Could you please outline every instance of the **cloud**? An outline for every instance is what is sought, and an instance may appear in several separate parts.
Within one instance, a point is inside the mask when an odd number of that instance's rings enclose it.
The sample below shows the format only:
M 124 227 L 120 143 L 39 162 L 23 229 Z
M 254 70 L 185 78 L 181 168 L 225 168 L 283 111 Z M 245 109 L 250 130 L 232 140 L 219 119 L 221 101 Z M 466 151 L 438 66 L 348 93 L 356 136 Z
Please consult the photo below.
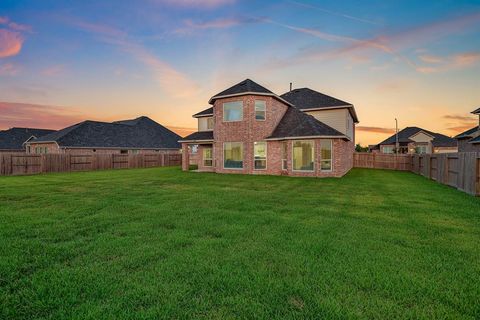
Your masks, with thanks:
M 99 40 L 105 43 L 117 46 L 123 51 L 132 55 L 135 59 L 143 64 L 150 70 L 162 89 L 168 94 L 174 97 L 183 98 L 192 97 L 198 93 L 199 87 L 187 76 L 153 54 L 146 48 L 142 44 L 135 41 L 125 32 L 109 26 L 78 21 L 72 21 L 73 25 L 81 30 L 91 33 L 97 36 Z
M 151 0 L 156 3 L 166 4 L 172 6 L 188 8 L 201 8 L 199 9 L 205 8 L 210 9 L 233 4 L 235 3 L 235 0 Z
M 288 1 L 289 3 L 294 4 L 298 6 L 305 7 L 305 8 L 317 10 L 328 14 L 342 17 L 348 19 L 352 20 L 369 24 L 378 25 L 379 25 L 379 23 L 371 20 L 360 18 L 346 14 L 333 11 L 321 7 L 294 1 Z
M 376 127 L 364 126 L 358 126 L 357 125 L 356 130 L 364 132 L 376 133 L 387 134 L 391 134 L 395 133 L 395 129 L 391 128 Z
M 444 125 L 447 127 L 447 130 L 454 134 L 458 134 L 470 129 L 476 126 L 478 126 L 478 120 L 473 116 L 468 116 L 453 114 L 447 114 L 449 115 L 445 115 L 441 118 L 451 121 L 453 121 L 453 123 L 451 122 Z
M 4 16 L 0 16 L 0 25 L 4 25 L 13 30 L 18 31 L 28 32 L 32 32 L 32 30 L 31 26 L 20 24 L 10 21 L 10 19 L 9 18 Z
M 426 74 L 442 72 L 458 69 L 465 68 L 474 65 L 480 61 L 480 52 L 468 52 L 464 53 L 461 53 L 446 57 L 442 58 L 438 57 L 432 57 L 429 59 L 431 64 L 435 64 L 434 66 L 430 65 L 426 66 L 418 66 L 416 69 L 418 72 Z M 427 61 L 421 57 L 419 58 L 423 61 Z
M 234 27 L 240 25 L 255 23 L 260 22 L 262 19 L 255 18 L 239 17 L 234 18 L 224 18 L 204 21 L 200 22 L 196 22 L 190 19 L 184 21 L 184 26 L 176 30 L 175 33 L 180 34 L 192 34 L 197 31 L 209 29 L 225 29 Z
M 12 31 L 5 29 L 0 29 L 0 58 L 3 58 L 17 55 L 21 51 L 24 40 L 19 32 Z
M 420 55 L 419 58 L 422 61 L 427 63 L 434 64 L 443 63 L 444 61 L 444 59 L 440 57 L 431 55 Z
M 15 65 L 11 63 L 5 63 L 7 64 L 0 65 L 0 76 L 13 76 L 19 73 L 19 68 Z
M 59 129 L 82 121 L 86 118 L 78 109 L 53 106 L 22 103 L 0 102 L 0 128 L 21 127 L 33 127 Z
M 475 121 L 476 119 L 470 116 L 456 115 L 444 115 L 443 118 L 445 119 L 452 120 L 469 121 Z
M 64 65 L 54 65 L 47 67 L 40 71 L 42 75 L 52 77 L 61 75 L 65 72 L 66 68 Z

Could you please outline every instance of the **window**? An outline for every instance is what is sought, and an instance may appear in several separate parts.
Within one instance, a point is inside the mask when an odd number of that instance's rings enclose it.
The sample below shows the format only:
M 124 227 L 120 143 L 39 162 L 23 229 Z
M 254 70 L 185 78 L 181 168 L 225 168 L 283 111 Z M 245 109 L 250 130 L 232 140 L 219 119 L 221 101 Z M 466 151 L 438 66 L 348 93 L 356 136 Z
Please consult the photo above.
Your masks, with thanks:
M 212 150 L 212 148 L 204 148 L 203 151 L 203 162 L 205 167 L 212 167 L 213 163 Z
M 287 170 L 287 162 L 288 146 L 288 142 L 286 141 L 285 140 L 282 144 L 282 170 Z
M 30 155 L 31 151 L 31 147 L 29 146 L 27 146 L 27 153 L 29 153 Z
M 313 141 L 295 141 L 293 144 L 293 171 L 314 171 L 314 145 Z
M 198 150 L 198 147 L 200 146 L 196 145 L 191 145 L 190 147 L 189 145 L 190 151 L 190 153 L 193 154 L 197 154 Z
M 120 150 L 120 154 L 128 154 L 128 150 Z
M 243 167 L 243 143 L 239 142 L 225 142 L 224 145 L 224 168 L 229 169 L 242 169 Z
M 266 102 L 261 100 L 255 100 L 255 119 L 260 121 L 264 121 L 266 118 Z
M 47 147 L 44 147 L 44 154 L 47 154 L 48 152 L 48 151 Z
M 209 117 L 211 118 L 207 118 L 207 130 L 213 130 L 214 128 L 214 121 L 213 117 Z
M 426 154 L 427 152 L 427 146 L 425 145 L 420 145 L 416 147 L 416 153 L 419 154 Z
M 394 147 L 392 146 L 383 146 L 383 153 L 388 154 L 393 154 L 394 152 Z
M 330 140 L 321 140 L 320 144 L 321 162 L 321 171 L 332 171 L 332 141 Z
M 243 101 L 236 101 L 232 102 L 228 102 L 223 104 L 223 117 L 224 121 L 228 122 L 237 121 L 242 121 L 243 119 Z
M 266 162 L 267 156 L 267 143 L 265 142 L 254 142 L 254 169 L 257 170 L 262 170 L 266 169 L 267 161 Z
M 131 150 L 131 153 L 133 154 L 137 154 L 140 152 L 137 150 Z

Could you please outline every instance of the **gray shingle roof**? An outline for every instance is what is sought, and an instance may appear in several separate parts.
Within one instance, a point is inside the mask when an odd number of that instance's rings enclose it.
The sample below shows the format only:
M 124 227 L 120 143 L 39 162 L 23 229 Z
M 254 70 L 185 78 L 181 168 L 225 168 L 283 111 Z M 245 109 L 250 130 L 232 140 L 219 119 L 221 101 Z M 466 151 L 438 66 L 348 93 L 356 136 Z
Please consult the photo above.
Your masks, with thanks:
M 338 136 L 340 138 L 345 136 L 344 134 L 319 121 L 312 116 L 305 113 L 295 108 L 292 107 L 287 109 L 285 114 L 271 135 L 266 139 L 273 139 L 297 137 L 324 136 L 334 137 Z
M 413 141 L 408 138 L 421 131 L 422 131 L 434 137 L 432 142 L 433 146 L 438 147 L 453 147 L 457 146 L 457 142 L 455 139 L 442 134 L 436 133 L 417 127 L 408 127 L 398 132 L 399 142 L 401 144 L 407 144 Z M 390 137 L 379 144 L 380 145 L 391 145 L 396 143 L 396 136 L 395 134 Z
M 60 147 L 71 147 L 114 148 L 153 149 L 176 149 L 180 148 L 179 140 L 180 136 L 147 117 L 140 117 L 132 120 L 126 120 L 109 123 L 88 120 L 36 139 L 32 142 L 46 142 L 55 141 Z
M 204 116 L 213 115 L 213 107 L 209 107 L 211 108 L 208 108 L 204 110 L 193 115 L 193 117 L 200 117 Z
M 351 113 L 353 118 L 355 122 L 358 122 L 358 119 L 351 103 L 347 102 L 341 100 L 324 94 L 309 88 L 298 88 L 279 96 L 289 102 L 299 109 L 303 110 L 314 109 L 328 108 L 337 107 L 343 107 L 347 106 L 351 108 Z
M 56 131 L 54 130 L 44 129 L 28 128 L 17 128 L 15 127 L 4 131 L 0 131 L 0 150 L 24 150 L 23 143 L 33 136 L 33 137 L 37 138 Z
M 480 115 L 480 108 L 477 109 L 471 112 L 472 114 L 476 114 Z
M 460 139 L 471 138 L 474 133 L 480 130 L 479 126 L 477 126 L 475 127 L 470 129 L 454 137 L 456 139 Z
M 477 137 L 469 141 L 471 143 L 477 144 L 475 143 L 480 143 L 480 136 Z
M 198 132 L 195 132 L 179 140 L 182 141 L 194 141 L 209 140 L 213 140 L 213 131 L 202 131 Z

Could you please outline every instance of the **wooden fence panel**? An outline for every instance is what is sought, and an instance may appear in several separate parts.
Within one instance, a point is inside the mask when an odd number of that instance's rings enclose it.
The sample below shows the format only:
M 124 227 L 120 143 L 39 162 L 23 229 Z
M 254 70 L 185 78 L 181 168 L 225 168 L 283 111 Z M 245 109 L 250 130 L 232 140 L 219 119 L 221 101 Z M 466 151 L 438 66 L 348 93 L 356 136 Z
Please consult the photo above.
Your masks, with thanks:
M 95 170 L 157 167 L 168 166 L 176 166 L 181 165 L 182 154 L 164 154 L 160 153 L 148 154 L 85 154 L 81 155 L 69 154 L 42 154 L 8 153 L 0 153 L 0 175 L 19 175 L 43 173 Z

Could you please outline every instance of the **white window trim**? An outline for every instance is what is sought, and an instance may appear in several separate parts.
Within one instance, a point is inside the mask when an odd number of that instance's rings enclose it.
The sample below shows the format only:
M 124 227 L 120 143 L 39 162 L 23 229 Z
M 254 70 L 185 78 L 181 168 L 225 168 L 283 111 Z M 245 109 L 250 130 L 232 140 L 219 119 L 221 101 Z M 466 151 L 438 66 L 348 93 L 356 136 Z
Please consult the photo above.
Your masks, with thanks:
M 311 173 L 315 173 L 315 141 L 313 140 L 298 140 L 294 142 L 311 142 L 313 147 L 313 169 L 311 170 L 295 170 L 294 167 L 294 144 L 292 144 L 292 172 L 302 172 Z
M 213 167 L 213 147 L 207 147 L 209 148 L 204 148 L 202 149 L 202 153 L 203 167 L 209 167 L 209 168 Z M 204 152 L 206 149 L 210 149 L 211 151 L 211 158 L 208 159 L 204 157 Z M 210 160 L 212 164 L 210 165 L 205 165 L 205 160 Z
M 255 141 L 253 146 L 254 147 L 253 154 L 253 167 L 254 171 L 263 171 L 267 170 L 268 164 L 268 143 L 265 141 L 256 141 L 257 143 L 260 142 L 264 142 L 265 144 L 265 168 L 261 169 L 259 169 L 255 168 Z
M 223 103 L 222 107 L 223 109 L 223 122 L 239 122 L 243 121 L 244 117 L 244 101 L 242 100 L 234 100 L 236 101 L 231 101 Z M 241 102 L 242 104 L 242 116 L 240 120 L 225 120 L 225 104 L 230 103 L 232 102 Z
M 266 121 L 267 117 L 267 101 L 265 100 L 261 100 L 255 99 L 254 102 L 254 117 L 255 119 L 253 120 L 262 122 Z M 264 114 L 265 112 L 264 119 L 257 119 L 256 116 L 256 102 L 259 101 L 260 101 L 265 103 L 265 107 Z
M 222 166 L 224 170 L 233 170 L 240 171 L 244 169 L 244 144 L 243 142 L 233 141 L 223 142 L 222 159 Z M 240 143 L 242 146 L 242 168 L 226 168 L 225 165 L 225 144 L 228 143 Z
M 323 172 L 333 172 L 334 160 L 334 159 L 333 140 L 328 140 L 330 141 L 331 151 L 331 157 L 330 162 L 331 162 L 329 170 L 326 170 L 322 169 L 322 161 L 323 161 L 321 149 L 321 141 L 320 144 L 320 153 L 319 151 L 320 157 L 320 171 Z M 322 140 L 325 141 L 329 141 L 327 140 Z

